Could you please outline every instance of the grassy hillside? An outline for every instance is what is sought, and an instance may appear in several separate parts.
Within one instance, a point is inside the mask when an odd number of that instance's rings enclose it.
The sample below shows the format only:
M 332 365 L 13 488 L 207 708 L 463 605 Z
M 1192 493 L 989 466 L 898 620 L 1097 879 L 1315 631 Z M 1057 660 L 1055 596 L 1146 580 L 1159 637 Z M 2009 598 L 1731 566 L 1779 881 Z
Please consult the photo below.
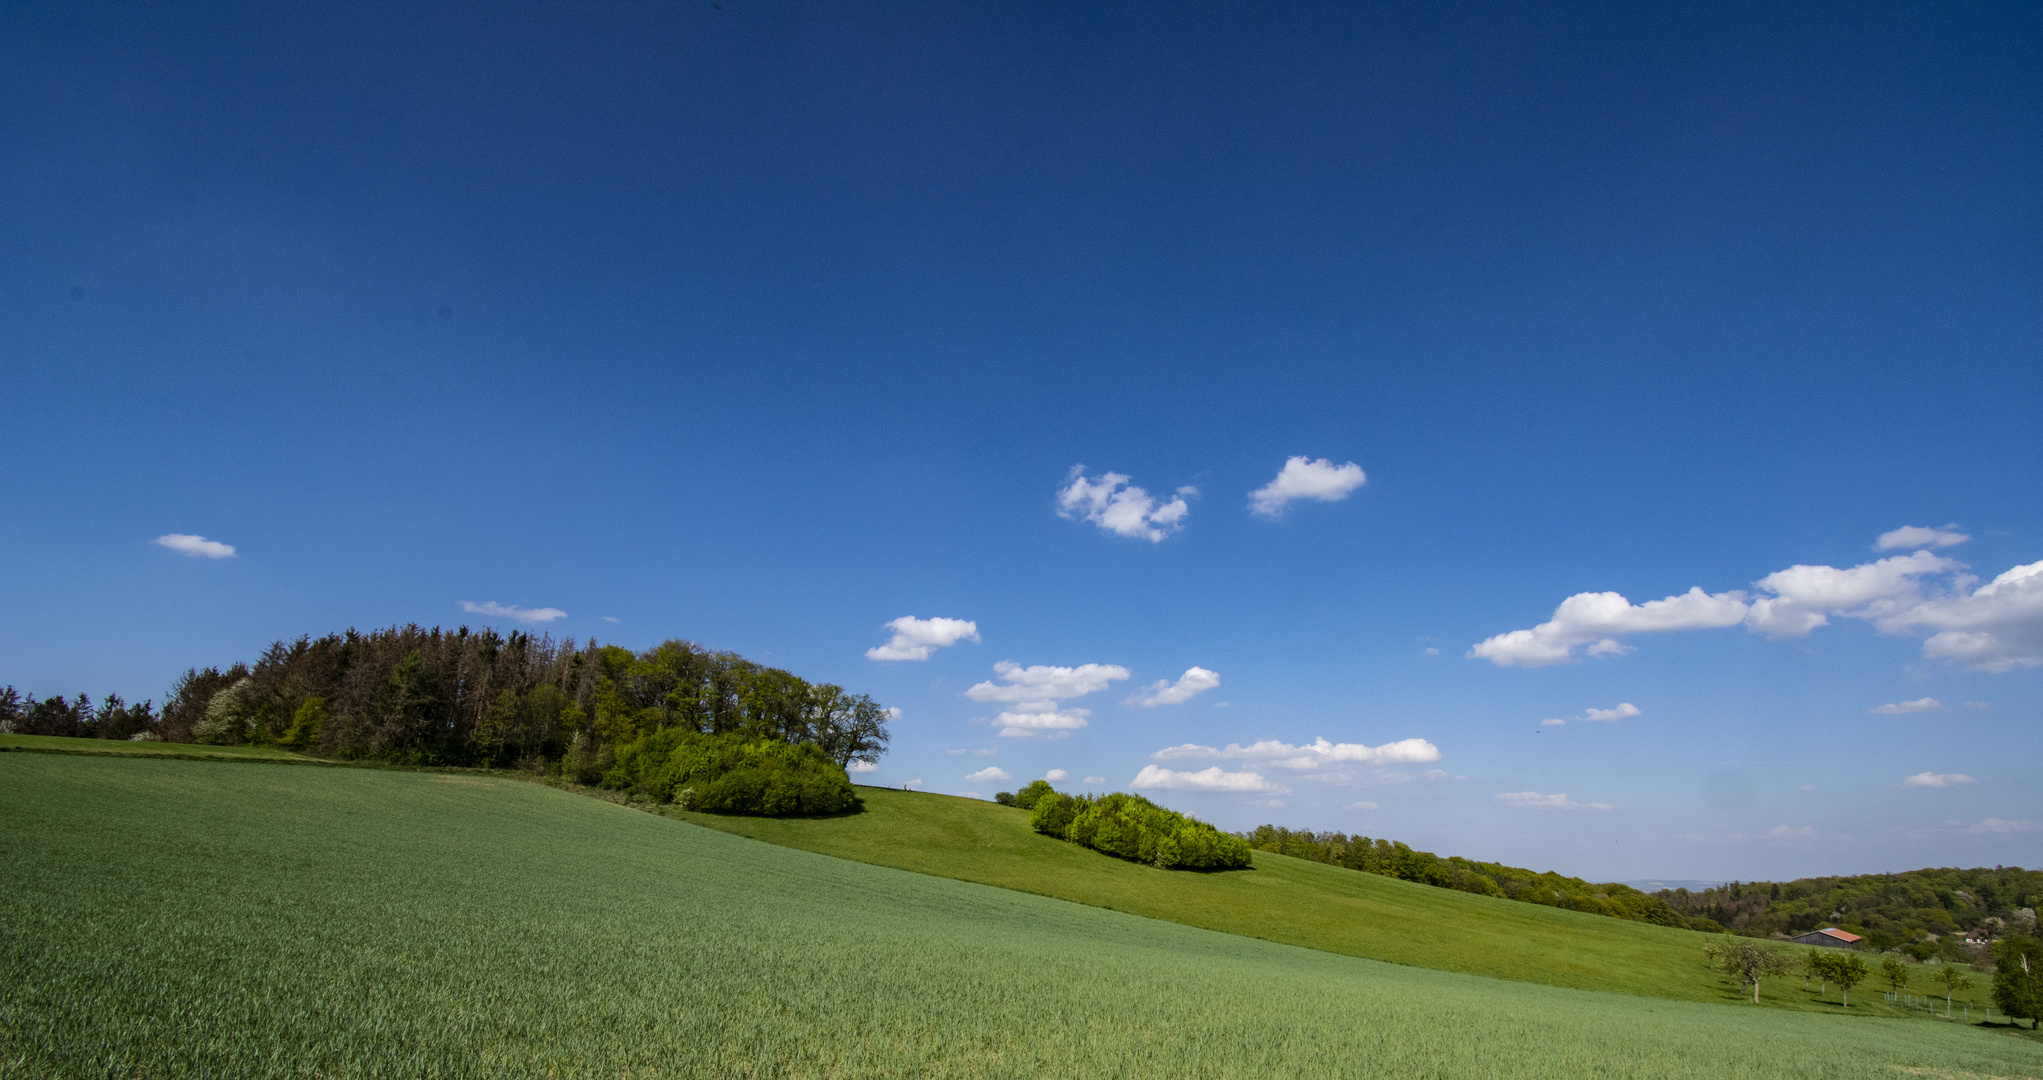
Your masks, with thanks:
M 1166 871 L 1107 857 L 1030 831 L 1026 812 L 978 800 L 862 786 L 867 814 L 814 820 L 741 818 L 671 812 L 694 823 L 803 850 L 1035 893 L 1195 926 L 1365 958 L 1555 985 L 1695 1001 L 1732 1001 L 1738 996 L 1735 984 L 1707 970 L 1700 956 L 1709 935 L 1448 890 L 1257 851 L 1250 871 L 1206 875 Z M 1770 995 L 1773 1004 L 1822 1008 L 1813 998 L 1781 992 Z
M 49 736 L 0 734 L 0 752 L 21 751 L 119 756 L 237 761 L 286 762 L 329 766 L 336 763 L 272 747 L 207 745 L 187 743 L 151 742 Z
M 513 780 L 379 770 L 258 768 L 206 762 L 13 753 L 0 761 L 0 1076 L 931 1076 L 1142 1076 L 1895 1077 L 1897 1067 L 1928 1075 L 2043 1076 L 2043 1046 L 1951 1024 L 1823 1016 L 1592 993 L 1381 964 L 770 846 Z

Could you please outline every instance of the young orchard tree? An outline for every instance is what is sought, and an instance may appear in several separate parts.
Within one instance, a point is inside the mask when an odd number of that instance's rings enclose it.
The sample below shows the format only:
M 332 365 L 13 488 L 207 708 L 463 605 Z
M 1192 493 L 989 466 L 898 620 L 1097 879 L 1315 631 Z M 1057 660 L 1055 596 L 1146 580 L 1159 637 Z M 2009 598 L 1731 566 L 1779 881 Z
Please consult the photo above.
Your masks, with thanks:
M 1849 1008 L 1849 989 L 1865 981 L 1870 973 L 1870 969 L 1862 957 L 1854 953 L 1839 953 L 1831 964 L 1831 978 L 1839 983 L 1842 993 L 1844 1006 Z
M 1759 1003 L 1760 983 L 1765 976 L 1788 973 L 1794 969 L 1789 956 L 1772 947 L 1726 934 L 1724 940 L 1705 947 L 1704 953 L 1713 968 L 1739 979 L 1741 988 L 1750 986 L 1754 1004 Z
M 1832 980 L 1833 963 L 1837 958 L 1836 954 L 1827 948 L 1819 947 L 1808 950 L 1803 956 L 1802 969 L 1805 979 L 1805 991 L 1810 978 L 1818 980 L 1819 996 L 1827 995 L 1827 983 Z
M 1908 987 L 1910 975 L 1907 965 L 1892 956 L 1884 958 L 1881 964 L 1881 975 L 1889 984 L 1891 989 L 1898 994 Z
M 1945 964 L 1936 975 L 1932 977 L 1932 981 L 1945 987 L 1947 1000 L 1947 1016 L 1951 1014 L 1952 996 L 1957 989 L 1968 989 L 1972 984 L 1971 979 L 1957 968 L 1956 964 Z

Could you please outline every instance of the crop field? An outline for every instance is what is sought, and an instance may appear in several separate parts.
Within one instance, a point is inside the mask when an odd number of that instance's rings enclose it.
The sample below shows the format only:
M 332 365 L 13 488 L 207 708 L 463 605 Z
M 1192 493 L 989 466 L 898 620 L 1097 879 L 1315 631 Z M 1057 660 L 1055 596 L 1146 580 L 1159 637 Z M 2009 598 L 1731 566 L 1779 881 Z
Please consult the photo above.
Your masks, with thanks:
M 1527 984 L 1386 964 L 773 846 L 515 780 L 399 771 L 264 767 L 203 761 L 2 753 L 0 770 L 0 1076 L 99 1077 L 1255 1076 L 1542 1077 L 2043 1077 L 2043 1045 L 1963 1026 L 1674 1001 Z

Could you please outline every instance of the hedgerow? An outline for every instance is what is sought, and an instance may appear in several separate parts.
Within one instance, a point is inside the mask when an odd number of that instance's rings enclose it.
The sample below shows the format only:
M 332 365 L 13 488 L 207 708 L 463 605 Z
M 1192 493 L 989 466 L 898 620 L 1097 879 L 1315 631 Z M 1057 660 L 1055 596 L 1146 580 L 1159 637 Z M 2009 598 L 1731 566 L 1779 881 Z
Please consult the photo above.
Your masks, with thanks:
M 811 742 L 792 744 L 773 739 L 747 738 L 738 734 L 707 735 L 679 728 L 668 728 L 616 748 L 614 765 L 604 774 L 603 785 L 703 812 L 781 817 L 830 815 L 856 810 L 862 807 L 845 770 Z

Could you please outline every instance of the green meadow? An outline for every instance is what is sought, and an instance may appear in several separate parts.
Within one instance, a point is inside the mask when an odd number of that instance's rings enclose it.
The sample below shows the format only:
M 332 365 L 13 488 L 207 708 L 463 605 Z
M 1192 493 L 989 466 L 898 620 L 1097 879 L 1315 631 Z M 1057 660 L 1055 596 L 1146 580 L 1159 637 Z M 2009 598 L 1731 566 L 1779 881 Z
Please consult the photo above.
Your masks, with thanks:
M 2043 1077 L 2043 1045 L 1961 1025 L 1688 1002 L 1523 983 L 1391 964 L 776 846 L 508 778 L 370 769 L 263 768 L 222 762 L 7 752 L 0 766 L 0 1077 L 1276 1076 L 1521 1077 Z

